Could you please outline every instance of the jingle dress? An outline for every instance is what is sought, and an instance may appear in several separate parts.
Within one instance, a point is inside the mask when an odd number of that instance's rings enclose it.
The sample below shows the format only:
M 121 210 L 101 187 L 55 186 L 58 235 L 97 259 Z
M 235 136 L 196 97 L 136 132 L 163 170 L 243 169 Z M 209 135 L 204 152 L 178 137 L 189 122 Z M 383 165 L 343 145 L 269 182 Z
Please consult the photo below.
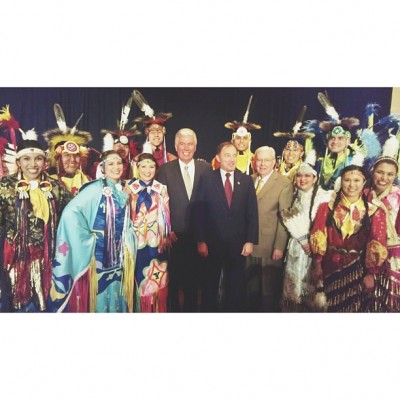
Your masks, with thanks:
M 384 212 L 372 204 L 368 203 L 368 212 L 371 221 L 370 228 L 361 224 L 366 211 L 362 198 L 350 205 L 342 195 L 333 212 L 333 221 L 330 227 L 326 225 L 329 212 L 333 207 L 333 201 L 321 204 L 317 212 L 311 232 L 310 243 L 315 259 L 322 262 L 324 291 L 326 295 L 328 304 L 328 312 L 355 312 L 362 311 L 363 301 L 364 301 L 362 284 L 363 278 L 367 273 L 377 273 L 387 257 L 386 242 L 386 221 Z

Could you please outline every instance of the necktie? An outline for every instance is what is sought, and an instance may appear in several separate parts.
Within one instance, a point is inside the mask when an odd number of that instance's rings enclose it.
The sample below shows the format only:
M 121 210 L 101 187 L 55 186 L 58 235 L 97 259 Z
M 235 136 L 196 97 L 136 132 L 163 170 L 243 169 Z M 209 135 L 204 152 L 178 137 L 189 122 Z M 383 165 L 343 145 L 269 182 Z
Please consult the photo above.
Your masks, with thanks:
M 184 167 L 184 171 L 183 178 L 187 194 L 189 199 L 191 198 L 192 191 L 193 187 L 191 179 L 189 174 L 188 167 L 186 164 Z
M 256 196 L 261 190 L 263 185 L 262 184 L 262 179 L 260 176 L 256 187 Z
M 224 187 L 225 191 L 225 193 L 229 208 L 231 205 L 232 197 L 233 189 L 232 191 L 232 186 L 229 178 L 231 175 L 230 173 L 226 173 L 226 178 Z

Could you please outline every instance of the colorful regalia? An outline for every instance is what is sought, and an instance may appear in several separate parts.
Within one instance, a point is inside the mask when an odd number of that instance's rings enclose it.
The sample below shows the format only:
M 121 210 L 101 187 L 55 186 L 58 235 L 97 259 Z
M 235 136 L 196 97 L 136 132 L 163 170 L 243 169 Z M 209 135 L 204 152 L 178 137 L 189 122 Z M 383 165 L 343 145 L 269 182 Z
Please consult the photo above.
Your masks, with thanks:
M 3 279 L 0 296 L 2 305 L 2 311 L 22 311 L 33 312 L 46 310 L 46 300 L 50 289 L 52 269 L 52 260 L 54 255 L 57 225 L 61 212 L 71 198 L 70 194 L 61 184 L 44 173 L 41 174 L 41 179 L 30 181 L 23 179 L 20 172 L 1 178 L 0 183 L 0 226 L 4 228 L 3 260 L 2 271 Z
M 316 261 L 322 261 L 324 291 L 326 295 L 328 304 L 328 312 L 353 312 L 362 311 L 363 301 L 364 301 L 362 284 L 363 277 L 368 273 L 374 274 L 380 271 L 382 265 L 387 258 L 386 241 L 386 221 L 384 212 L 372 204 L 368 203 L 368 213 L 372 224 L 368 228 L 361 223 L 366 211 L 362 197 L 355 203 L 350 204 L 342 194 L 339 201 L 333 212 L 332 226 L 327 226 L 328 213 L 333 207 L 333 201 L 321 204 L 319 208 L 311 231 L 310 244 Z
M 154 180 L 147 184 L 140 180 L 132 180 L 128 183 L 126 191 L 130 194 L 131 216 L 137 238 L 137 251 L 135 273 L 135 296 L 136 300 L 135 311 L 142 312 L 165 312 L 167 309 L 168 281 L 167 262 L 167 252 L 163 249 L 171 231 L 170 225 L 169 198 L 167 191 L 166 186 Z
M 171 153 L 167 152 L 165 136 L 166 134 L 166 129 L 164 125 L 167 120 L 172 117 L 172 113 L 160 112 L 156 113 L 154 109 L 150 107 L 148 102 L 138 90 L 134 90 L 132 94 L 132 99 L 144 114 L 143 116 L 135 118 L 135 122 L 142 123 L 145 128 L 145 132 L 147 137 L 145 142 L 143 145 L 143 153 L 152 154 L 158 166 L 173 160 L 177 159 L 177 157 Z M 149 141 L 149 134 L 153 127 L 157 130 L 162 130 L 163 139 L 161 143 L 157 146 Z
M 73 177 L 70 177 L 65 175 L 61 175 L 53 174 L 55 175 L 50 175 L 52 178 L 57 179 L 63 184 L 66 189 L 74 195 L 78 193 L 79 189 L 80 188 L 86 183 L 90 181 L 90 178 L 84 174 L 81 170 L 78 170 Z
M 388 258 L 381 271 L 375 275 L 374 304 L 370 305 L 373 308 L 368 311 L 391 312 L 400 312 L 400 215 L 399 211 L 400 207 L 400 186 L 392 186 L 379 195 L 373 190 L 368 190 L 367 193 L 369 201 L 380 208 L 385 212 L 387 225 L 387 242 Z
M 284 147 L 281 160 L 277 170 L 281 175 L 285 176 L 293 182 L 297 171 L 302 162 L 302 158 L 305 152 L 305 141 L 310 140 L 315 136 L 314 133 L 305 131 L 300 131 L 303 121 L 307 106 L 303 106 L 298 115 L 291 132 L 284 132 L 278 131 L 274 133 L 274 137 L 280 137 L 289 139 Z M 311 164 L 315 165 L 315 160 Z
M 51 311 L 86 312 L 133 312 L 133 289 L 134 261 L 136 244 L 127 201 L 128 197 L 120 183 L 115 184 L 106 178 L 93 181 L 83 186 L 76 197 L 70 202 L 64 211 L 57 233 L 57 244 L 49 303 Z
M 330 190 L 334 189 L 336 181 L 341 174 L 342 170 L 346 167 L 352 164 L 353 158 L 353 154 L 349 146 L 343 153 L 337 154 L 327 152 L 324 158 L 321 158 L 317 160 L 318 165 L 317 167 L 320 171 L 319 186 L 325 190 Z
M 307 255 L 302 246 L 309 242 L 309 235 L 311 222 L 315 217 L 317 211 L 320 204 L 329 201 L 333 195 L 333 191 L 325 191 L 319 188 L 315 195 L 314 200 L 312 200 L 314 191 L 311 187 L 310 191 L 305 192 L 301 190 L 297 190 L 291 209 L 281 211 L 282 222 L 288 230 L 291 236 L 289 240 L 286 253 L 283 286 L 283 292 L 282 311 L 307 311 L 315 308 L 314 300 L 315 294 L 315 289 L 311 282 L 310 269 L 312 263 L 312 259 L 311 255 Z M 312 201 L 313 201 L 311 213 L 310 210 Z
M 278 168 L 278 172 L 282 175 L 285 176 L 293 182 L 295 178 L 296 173 L 300 165 L 303 161 L 301 159 L 296 162 L 296 163 L 292 165 L 288 168 L 283 160 L 282 161 L 280 164 Z
M 66 123 L 65 117 L 62 109 L 60 105 L 56 103 L 53 108 L 58 127 L 44 132 L 43 136 L 49 147 L 48 151 L 49 161 L 48 172 L 50 176 L 61 181 L 68 191 L 75 195 L 83 184 L 91 180 L 86 174 L 82 172 L 82 165 L 86 164 L 88 156 L 90 152 L 86 145 L 92 140 L 91 134 L 86 131 L 78 130 L 77 126 L 83 115 L 83 113 L 78 119 L 73 127 L 69 128 Z M 62 160 L 62 154 L 68 154 L 71 156 L 79 156 L 79 167 L 73 174 L 65 171 Z

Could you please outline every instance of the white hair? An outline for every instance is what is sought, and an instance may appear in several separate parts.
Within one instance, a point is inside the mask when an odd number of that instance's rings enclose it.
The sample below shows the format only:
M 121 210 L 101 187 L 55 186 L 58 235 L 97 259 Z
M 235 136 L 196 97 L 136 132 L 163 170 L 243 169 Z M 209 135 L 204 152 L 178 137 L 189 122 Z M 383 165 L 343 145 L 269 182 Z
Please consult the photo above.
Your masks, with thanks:
M 270 153 L 271 157 L 276 158 L 276 154 L 274 149 L 271 147 L 267 146 L 263 146 L 258 148 L 255 150 L 255 157 L 256 157 L 258 152 L 266 151 L 266 152 Z
M 193 138 L 195 145 L 197 145 L 197 138 L 196 134 L 192 129 L 188 128 L 182 128 L 176 133 L 175 138 L 175 145 L 176 147 L 181 136 L 182 137 L 189 137 Z

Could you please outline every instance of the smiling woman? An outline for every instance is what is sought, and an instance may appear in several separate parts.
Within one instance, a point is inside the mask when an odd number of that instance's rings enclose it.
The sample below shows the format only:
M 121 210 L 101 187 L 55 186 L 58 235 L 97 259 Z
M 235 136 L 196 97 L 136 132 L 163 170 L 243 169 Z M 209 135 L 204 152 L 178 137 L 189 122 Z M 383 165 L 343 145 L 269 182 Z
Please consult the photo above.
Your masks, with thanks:
M 378 158 L 373 167 L 372 174 L 372 187 L 366 191 L 369 201 L 377 205 L 385 211 L 387 228 L 387 241 L 388 259 L 383 266 L 382 270 L 376 275 L 376 283 L 374 289 L 374 299 L 369 306 L 369 311 L 390 312 L 400 312 L 400 241 L 399 237 L 400 229 L 400 187 L 394 184 L 394 180 L 397 175 L 399 167 L 397 161 L 393 158 L 389 156 L 383 156 Z
M 55 258 L 53 273 L 53 279 L 49 302 L 52 311 L 85 312 L 120 312 L 133 311 L 133 277 L 135 250 L 135 239 L 131 226 L 127 201 L 128 197 L 122 187 L 123 183 L 120 179 L 123 169 L 121 156 L 113 149 L 104 153 L 101 158 L 101 170 L 104 177 L 86 184 L 81 188 L 78 194 L 68 205 L 63 213 L 57 233 L 57 250 Z
M 137 163 L 139 178 L 133 179 L 128 183 L 127 188 L 130 198 L 131 217 L 134 231 L 136 235 L 138 248 L 137 252 L 135 272 L 135 312 L 167 312 L 168 285 L 167 258 L 167 248 L 171 244 L 170 240 L 171 228 L 170 223 L 169 200 L 166 186 L 153 179 L 158 165 L 152 154 L 143 153 L 137 157 Z
M 2 250 L 4 267 L 1 271 L 0 287 L 1 311 L 18 311 L 33 312 L 46 310 L 46 300 L 50 290 L 52 259 L 55 250 L 56 228 L 59 216 L 70 198 L 68 191 L 57 181 L 53 179 L 44 172 L 46 165 L 45 153 L 34 132 L 30 131 L 28 138 L 18 148 L 16 153 L 18 172 L 5 177 L 0 182 L 0 226 L 4 227 L 5 236 Z
M 344 168 L 341 174 L 341 188 L 334 201 L 320 205 L 311 232 L 310 242 L 314 261 L 314 281 L 322 279 L 328 305 L 328 312 L 352 312 L 363 311 L 367 305 L 366 301 L 374 287 L 374 276 L 380 269 L 387 257 L 386 242 L 386 220 L 384 211 L 375 205 L 368 202 L 362 191 L 365 183 L 365 173 L 361 167 L 353 165 Z

